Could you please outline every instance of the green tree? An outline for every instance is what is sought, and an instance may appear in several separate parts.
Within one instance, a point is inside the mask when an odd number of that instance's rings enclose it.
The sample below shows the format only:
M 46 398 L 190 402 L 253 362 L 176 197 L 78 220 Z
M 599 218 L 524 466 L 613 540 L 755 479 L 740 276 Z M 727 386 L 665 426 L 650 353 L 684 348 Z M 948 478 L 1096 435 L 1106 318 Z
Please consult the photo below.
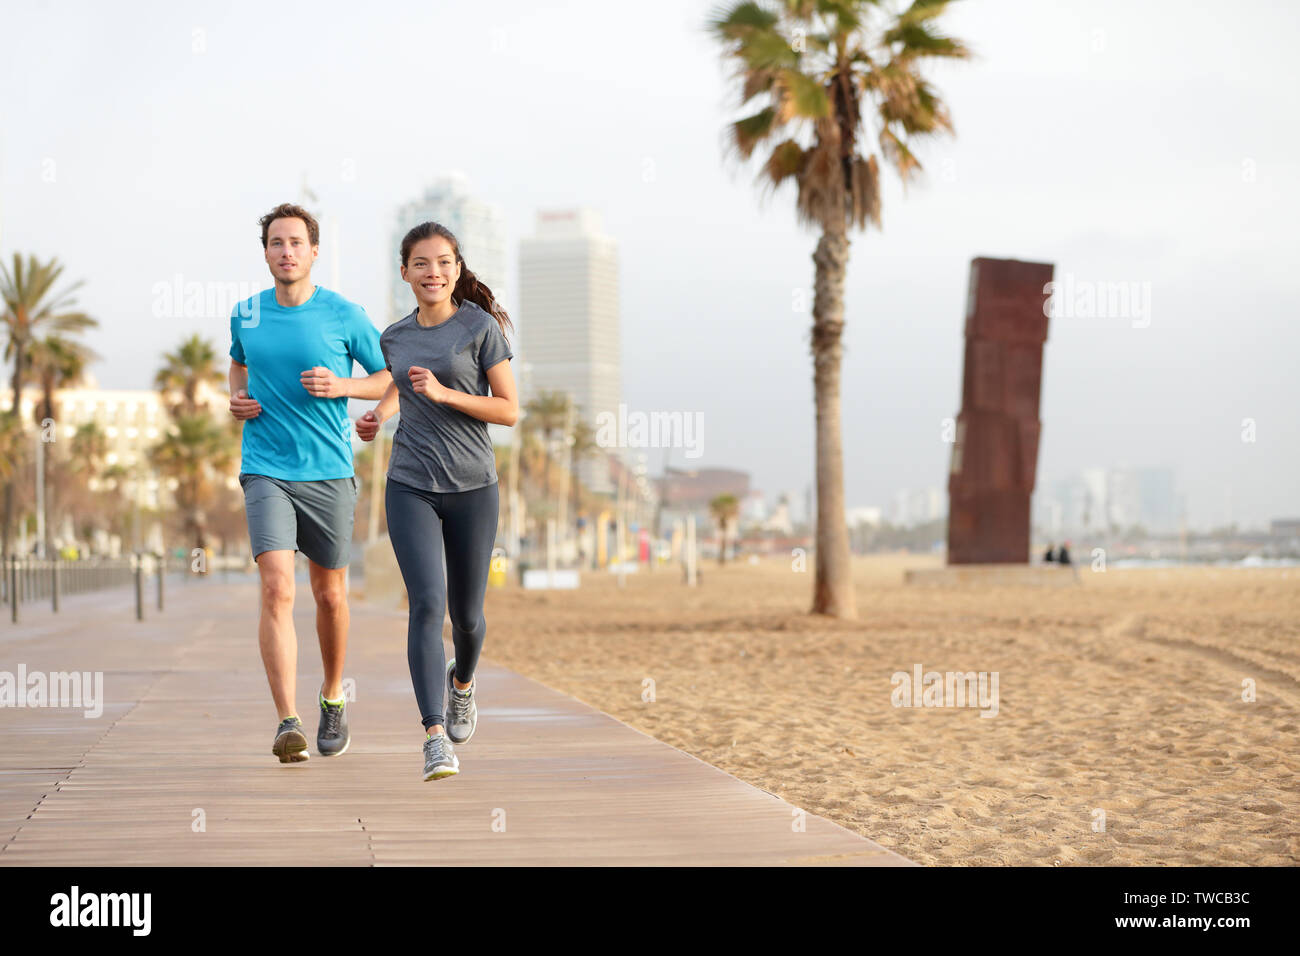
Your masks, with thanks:
M 72 517 L 74 530 L 84 538 L 89 538 L 93 529 L 91 518 L 101 518 L 106 510 L 111 510 L 118 504 L 101 491 L 92 490 L 92 482 L 102 481 L 108 449 L 107 439 L 102 429 L 93 421 L 79 425 L 69 441 L 57 441 L 59 467 L 55 476 L 55 483 L 59 486 L 58 499 L 62 508 Z
M 523 425 L 524 438 L 535 451 L 539 453 L 544 485 L 544 502 L 541 515 L 553 515 L 551 454 L 554 447 L 556 435 L 562 433 L 566 425 L 570 400 L 568 394 L 560 391 L 543 391 L 535 398 L 526 404 Z
M 182 517 L 186 535 L 192 537 L 194 547 L 207 548 L 207 507 L 215 501 L 218 483 L 227 476 L 237 456 L 238 424 L 216 420 L 198 397 L 202 386 L 215 386 L 224 379 L 216 367 L 217 352 L 210 342 L 195 334 L 184 340 L 174 352 L 163 354 L 164 363 L 155 376 L 155 383 L 172 418 L 172 423 L 162 440 L 149 451 L 149 458 L 162 477 L 176 481 L 174 496 Z
M 718 525 L 720 533 L 720 544 L 718 558 L 720 564 L 725 563 L 728 529 L 734 522 L 739 513 L 739 503 L 736 497 L 728 492 L 712 498 L 709 505 L 711 515 Z
M 162 477 L 176 480 L 175 499 L 183 518 L 187 535 L 192 535 L 194 547 L 207 548 L 207 524 L 205 506 L 215 497 L 215 483 L 229 471 L 236 455 L 233 432 L 206 413 L 179 417 L 174 422 L 161 441 L 150 450 L 149 459 Z
M 213 343 L 195 334 L 184 340 L 176 351 L 164 354 L 164 364 L 155 377 L 155 386 L 161 394 L 170 414 L 175 418 L 197 415 L 200 411 L 199 392 L 203 385 L 216 388 L 226 381 L 226 375 L 216 367 L 217 353 Z
M 86 366 L 100 357 L 88 346 L 55 333 L 32 342 L 28 355 L 32 377 L 40 386 L 42 393 L 41 403 L 34 409 L 33 418 L 37 425 L 47 418 L 53 418 L 55 413 L 54 394 L 58 389 L 71 387 L 80 383 L 84 378 Z
M 916 0 L 898 14 L 876 0 L 784 0 L 780 2 L 743 2 L 716 10 L 707 26 L 724 48 L 724 59 L 737 65 L 741 107 L 757 110 L 729 125 L 731 145 L 742 160 L 749 160 L 762 147 L 764 159 L 758 181 L 772 191 L 791 179 L 795 184 L 798 221 L 821 232 L 813 257 L 815 276 L 811 343 L 815 387 L 817 508 L 814 589 L 811 611 L 846 618 L 856 618 L 844 498 L 841 434 L 841 343 L 850 228 L 881 227 L 880 164 L 867 139 L 873 123 L 880 151 L 906 184 L 921 165 L 912 150 L 913 141 L 928 134 L 953 131 L 948 111 L 919 69 L 928 57 L 963 58 L 970 54 L 960 41 L 940 34 L 933 23 L 948 7 L 946 0 Z
M 580 464 L 598 450 L 595 430 L 586 422 L 580 419 L 575 421 L 572 435 L 573 443 L 570 447 L 573 499 L 572 504 L 575 520 L 581 508 L 581 494 L 582 486 L 578 478 L 578 472 Z
M 82 283 L 75 283 L 60 292 L 53 291 L 64 270 L 55 258 L 42 264 L 33 254 L 25 258 L 14 252 L 11 269 L 0 262 L 0 324 L 6 337 L 4 359 L 12 364 L 12 402 L 8 415 L 18 421 L 18 436 L 9 439 L 21 443 L 21 396 L 26 370 L 31 366 L 31 346 L 42 333 L 74 333 L 99 324 L 93 318 L 75 309 L 72 294 Z M 3 552 L 9 554 L 14 508 L 14 478 L 11 474 L 5 481 Z

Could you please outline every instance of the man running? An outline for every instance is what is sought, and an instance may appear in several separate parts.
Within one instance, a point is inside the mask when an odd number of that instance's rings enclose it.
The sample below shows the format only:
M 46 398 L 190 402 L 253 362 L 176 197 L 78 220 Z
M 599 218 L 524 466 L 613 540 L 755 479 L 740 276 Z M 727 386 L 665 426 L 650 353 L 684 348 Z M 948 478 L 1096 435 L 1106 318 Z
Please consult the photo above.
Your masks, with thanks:
M 294 557 L 299 549 L 308 559 L 324 675 L 318 698 L 320 713 L 316 747 L 322 756 L 342 755 L 350 741 L 342 684 L 349 618 L 344 574 L 349 563 L 357 491 L 347 398 L 380 399 L 391 382 L 377 330 L 361 307 L 311 282 L 310 272 L 319 252 L 319 223 L 298 205 L 282 204 L 260 219 L 264 255 L 275 285 L 238 305 L 231 316 L 230 412 L 243 423 L 240 482 L 244 492 L 250 541 L 261 579 L 260 651 L 280 721 L 271 751 L 284 763 L 308 760 L 307 739 L 295 706 L 297 645 L 292 616 L 295 592 Z M 354 360 L 370 374 L 366 378 L 352 379 Z

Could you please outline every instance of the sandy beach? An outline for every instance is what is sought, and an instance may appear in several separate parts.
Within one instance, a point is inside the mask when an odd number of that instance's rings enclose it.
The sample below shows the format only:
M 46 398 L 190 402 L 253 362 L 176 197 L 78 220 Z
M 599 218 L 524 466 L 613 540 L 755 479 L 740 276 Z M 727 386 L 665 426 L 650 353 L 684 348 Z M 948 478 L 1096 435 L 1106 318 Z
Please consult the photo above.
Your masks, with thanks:
M 903 569 L 941 566 L 939 557 L 887 556 L 854 559 L 859 621 L 845 622 L 807 615 L 812 573 L 793 571 L 788 559 L 705 567 L 702 588 L 687 590 L 677 569 L 629 575 L 622 590 L 612 575 L 589 573 L 578 591 L 489 590 L 484 656 L 597 707 L 628 724 L 925 865 L 1300 864 L 1300 569 L 1198 568 L 1082 571 L 1078 587 L 925 588 L 903 585 Z M 897 707 L 892 674 L 923 671 L 997 673 L 997 715 L 984 718 L 979 707 Z M 1243 679 L 1253 681 L 1255 701 L 1243 701 Z

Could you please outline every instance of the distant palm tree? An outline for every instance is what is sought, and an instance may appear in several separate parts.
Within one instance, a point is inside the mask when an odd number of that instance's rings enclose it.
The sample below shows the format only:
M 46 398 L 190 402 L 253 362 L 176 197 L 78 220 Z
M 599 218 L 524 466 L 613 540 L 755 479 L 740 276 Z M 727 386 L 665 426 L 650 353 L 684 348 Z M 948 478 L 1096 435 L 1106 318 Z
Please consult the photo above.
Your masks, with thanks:
M 216 367 L 217 353 L 213 344 L 195 333 L 182 342 L 176 351 L 164 354 L 164 365 L 155 375 L 155 386 L 161 393 L 171 415 L 175 418 L 197 415 L 200 410 L 199 391 L 203 385 L 215 387 L 225 381 L 225 375 Z
M 727 539 L 727 531 L 739 512 L 739 503 L 736 497 L 728 492 L 714 497 L 710 502 L 710 511 L 720 530 L 719 564 L 725 563 Z
M 14 252 L 11 269 L 0 263 L 0 328 L 6 336 L 4 360 L 12 362 L 12 400 L 9 415 L 17 421 L 21 415 L 21 395 L 25 372 L 30 365 L 30 348 L 42 332 L 73 333 L 98 325 L 96 321 L 84 313 L 73 309 L 72 294 L 82 283 L 75 283 L 61 292 L 52 291 L 64 271 L 55 258 L 43 264 L 32 254 L 25 260 Z M 5 480 L 3 552 L 8 555 L 12 529 L 14 504 L 14 480 L 12 476 Z
M 761 147 L 770 147 L 758 178 L 773 191 L 788 179 L 797 185 L 797 219 L 822 232 L 813 257 L 815 276 L 811 348 L 815 370 L 817 510 L 813 612 L 855 618 L 843 484 L 840 407 L 841 340 L 850 227 L 880 226 L 880 162 L 864 141 L 874 114 L 881 153 L 898 171 L 905 184 L 920 165 L 910 146 L 915 137 L 953 130 L 948 111 L 919 69 L 929 57 L 965 58 L 970 54 L 961 41 L 938 34 L 932 22 L 947 9 L 945 0 L 918 0 L 896 15 L 874 0 L 785 0 L 781 2 L 743 2 L 716 11 L 707 25 L 724 47 L 724 58 L 737 62 L 742 107 L 759 96 L 762 108 L 730 125 L 731 144 L 746 161 Z
M 30 370 L 42 389 L 42 401 L 34 410 L 34 421 L 38 425 L 46 419 L 54 417 L 54 394 L 56 390 L 77 385 L 83 380 L 87 364 L 99 359 L 99 355 L 86 345 L 56 334 L 52 334 L 31 344 L 29 351 Z
M 136 509 L 135 500 L 127 494 L 127 487 L 133 476 L 133 472 L 119 462 L 103 468 L 99 476 L 104 485 L 104 496 L 113 506 L 100 516 L 107 518 L 107 529 L 110 534 L 118 534 L 124 541 L 131 532 L 132 515 Z M 86 537 L 91 537 L 92 529 L 88 526 L 82 530 Z
M 580 496 L 581 486 L 577 477 L 580 464 L 598 449 L 595 430 L 586 422 L 578 418 L 574 424 L 572 435 L 573 443 L 570 447 L 571 462 L 570 467 L 574 477 L 572 484 L 573 492 L 573 513 L 576 519 L 580 508 Z
M 95 422 L 87 422 L 77 427 L 66 448 L 62 460 L 65 467 L 60 469 L 60 477 L 65 470 L 70 478 L 66 488 L 60 488 L 61 500 L 66 511 L 72 515 L 74 529 L 89 538 L 89 532 L 79 521 L 81 514 L 102 512 L 105 507 L 102 493 L 92 490 L 91 484 L 105 478 L 104 466 L 108 451 L 108 442 L 105 434 Z
M 527 432 L 532 436 L 541 438 L 543 459 L 542 465 L 546 508 L 552 509 L 551 452 L 556 434 L 562 432 L 566 424 L 570 400 L 568 394 L 560 391 L 545 391 L 526 404 Z
M 216 480 L 228 471 L 237 455 L 232 431 L 205 412 L 178 418 L 160 442 L 149 450 L 149 458 L 160 474 L 177 481 L 175 496 L 176 502 L 183 515 L 186 531 L 193 535 L 194 547 L 207 548 L 207 529 L 204 508 L 213 498 Z
M 71 454 L 74 465 L 78 472 L 88 477 L 98 477 L 108 452 L 107 438 L 102 429 L 93 421 L 79 425 L 71 439 Z
M 6 414 L 0 417 L 0 479 L 8 483 L 12 478 L 19 465 L 25 443 L 23 432 L 18 419 L 14 416 Z

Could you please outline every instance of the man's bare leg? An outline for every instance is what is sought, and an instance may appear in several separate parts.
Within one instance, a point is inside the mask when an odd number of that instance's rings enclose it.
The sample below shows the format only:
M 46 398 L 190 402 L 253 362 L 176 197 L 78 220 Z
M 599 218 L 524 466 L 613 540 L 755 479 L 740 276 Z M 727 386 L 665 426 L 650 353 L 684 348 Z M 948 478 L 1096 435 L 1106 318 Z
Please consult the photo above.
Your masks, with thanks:
M 343 697 L 342 682 L 350 617 L 347 601 L 346 584 L 346 567 L 334 569 L 324 568 L 309 560 L 309 572 L 313 594 L 317 606 L 316 622 L 325 679 L 320 692 L 327 699 L 336 700 Z
M 294 573 L 294 551 L 286 550 L 263 551 L 257 558 L 261 580 L 261 606 L 259 626 L 259 648 L 280 721 L 297 713 L 295 703 L 297 645 L 292 616 L 295 590 Z

